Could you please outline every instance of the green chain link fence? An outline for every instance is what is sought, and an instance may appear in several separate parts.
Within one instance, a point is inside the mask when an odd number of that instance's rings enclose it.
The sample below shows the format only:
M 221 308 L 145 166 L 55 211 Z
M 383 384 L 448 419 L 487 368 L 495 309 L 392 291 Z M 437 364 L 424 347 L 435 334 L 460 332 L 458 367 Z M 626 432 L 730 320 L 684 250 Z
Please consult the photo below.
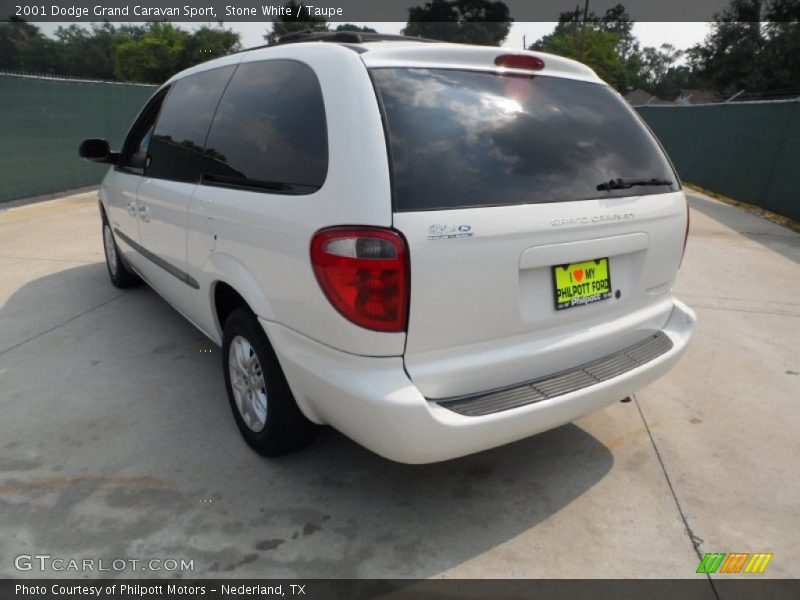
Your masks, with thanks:
M 95 137 L 108 139 L 113 149 L 118 149 L 130 124 L 147 99 L 155 90 L 155 86 L 54 79 L 13 75 L 0 73 L 0 202 L 62 191 L 99 183 L 108 167 L 79 160 L 77 150 L 80 143 L 84 138 Z
M 683 180 L 737 200 L 751 204 L 800 221 L 800 196 L 796 182 L 800 169 L 800 101 L 755 102 L 668 107 L 637 107 L 638 111 L 662 142 Z

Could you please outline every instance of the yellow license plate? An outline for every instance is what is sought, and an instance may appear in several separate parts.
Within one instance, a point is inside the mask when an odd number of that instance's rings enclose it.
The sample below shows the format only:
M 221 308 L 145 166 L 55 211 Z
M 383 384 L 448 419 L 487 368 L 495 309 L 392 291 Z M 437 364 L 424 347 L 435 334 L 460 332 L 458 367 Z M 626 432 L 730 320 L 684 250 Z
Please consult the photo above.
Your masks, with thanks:
M 584 262 L 553 266 L 552 268 L 554 285 L 555 309 L 560 310 L 585 305 L 611 298 L 610 274 L 608 258 L 601 258 Z

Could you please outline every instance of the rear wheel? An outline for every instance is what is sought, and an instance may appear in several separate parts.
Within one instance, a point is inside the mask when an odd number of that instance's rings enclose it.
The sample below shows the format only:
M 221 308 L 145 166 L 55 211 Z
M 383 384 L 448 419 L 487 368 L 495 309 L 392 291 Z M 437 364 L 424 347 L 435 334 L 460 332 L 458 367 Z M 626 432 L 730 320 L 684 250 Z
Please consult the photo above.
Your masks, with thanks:
M 222 358 L 226 387 L 233 414 L 241 434 L 253 449 L 265 456 L 279 456 L 307 446 L 313 439 L 317 427 L 303 415 L 297 406 L 274 351 L 256 317 L 246 308 L 238 308 L 231 313 L 224 327 Z
M 118 288 L 127 288 L 139 284 L 141 281 L 137 275 L 128 269 L 123 260 L 118 250 L 112 229 L 105 216 L 103 214 L 102 229 L 103 243 L 107 266 L 110 278 L 113 285 Z

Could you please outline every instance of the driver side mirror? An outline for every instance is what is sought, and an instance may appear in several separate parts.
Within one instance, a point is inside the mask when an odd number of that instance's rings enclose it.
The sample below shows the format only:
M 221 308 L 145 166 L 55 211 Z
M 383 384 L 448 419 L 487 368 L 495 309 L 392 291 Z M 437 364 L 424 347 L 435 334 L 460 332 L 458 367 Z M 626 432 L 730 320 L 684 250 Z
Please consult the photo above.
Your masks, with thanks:
M 79 147 L 79 154 L 82 159 L 100 163 L 116 164 L 120 154 L 116 152 L 111 152 L 110 147 L 107 141 L 103 139 L 91 138 L 83 141 Z

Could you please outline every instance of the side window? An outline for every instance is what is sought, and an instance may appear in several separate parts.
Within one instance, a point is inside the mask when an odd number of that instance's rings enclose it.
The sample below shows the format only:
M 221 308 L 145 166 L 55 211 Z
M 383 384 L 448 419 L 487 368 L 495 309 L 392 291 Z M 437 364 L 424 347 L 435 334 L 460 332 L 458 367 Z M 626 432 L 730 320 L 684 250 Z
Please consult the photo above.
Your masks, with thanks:
M 171 86 L 153 130 L 148 150 L 149 162 L 145 175 L 151 177 L 186 182 L 194 182 L 199 181 L 201 158 L 206 136 L 220 97 L 235 67 L 229 66 L 203 72 L 180 79 Z
M 204 184 L 250 188 L 290 194 L 309 194 L 320 188 L 326 177 L 328 165 L 327 130 L 323 98 L 319 82 L 311 68 L 297 61 L 278 59 L 240 64 L 222 98 L 208 136 L 202 170 Z
M 147 103 L 130 130 L 123 145 L 121 159 L 119 165 L 122 169 L 143 175 L 146 164 L 148 150 L 159 111 L 168 89 L 161 89 Z

